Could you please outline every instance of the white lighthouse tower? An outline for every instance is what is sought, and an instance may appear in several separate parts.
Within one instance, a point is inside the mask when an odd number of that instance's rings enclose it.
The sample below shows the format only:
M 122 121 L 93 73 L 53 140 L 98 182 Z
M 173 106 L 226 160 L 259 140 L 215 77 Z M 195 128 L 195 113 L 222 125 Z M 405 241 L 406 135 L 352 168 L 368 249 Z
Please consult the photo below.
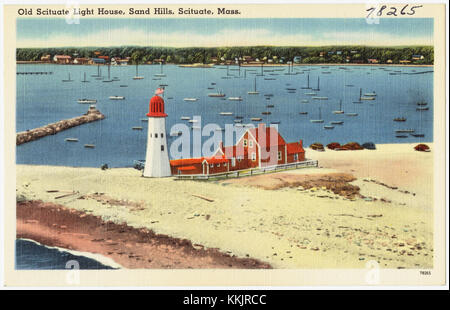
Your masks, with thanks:
M 157 95 L 163 94 L 163 90 L 158 88 L 154 95 L 150 100 L 148 118 L 148 132 L 146 156 L 145 166 L 143 174 L 144 177 L 166 177 L 171 176 L 171 171 L 168 153 L 165 120 L 167 115 L 164 111 L 164 99 Z

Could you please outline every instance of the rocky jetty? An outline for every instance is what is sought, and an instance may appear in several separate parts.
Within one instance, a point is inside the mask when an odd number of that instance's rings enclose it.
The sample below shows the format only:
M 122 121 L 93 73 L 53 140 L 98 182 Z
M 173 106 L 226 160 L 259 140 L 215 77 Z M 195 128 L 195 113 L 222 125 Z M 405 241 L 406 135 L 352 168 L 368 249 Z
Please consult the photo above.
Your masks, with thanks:
M 81 116 L 69 119 L 63 120 L 53 123 L 37 128 L 17 133 L 16 136 L 16 145 L 18 145 L 32 141 L 36 140 L 49 135 L 53 135 L 59 132 L 73 127 L 103 119 L 106 117 L 92 105 L 87 112 Z

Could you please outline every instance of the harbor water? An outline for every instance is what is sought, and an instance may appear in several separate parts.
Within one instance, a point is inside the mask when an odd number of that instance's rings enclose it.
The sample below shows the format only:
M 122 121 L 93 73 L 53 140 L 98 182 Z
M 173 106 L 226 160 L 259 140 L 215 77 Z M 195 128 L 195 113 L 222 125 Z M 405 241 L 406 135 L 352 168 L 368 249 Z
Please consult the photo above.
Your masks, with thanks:
M 433 142 L 433 67 L 385 66 L 332 66 L 256 67 L 218 66 L 211 68 L 188 68 L 171 65 L 163 66 L 163 77 L 159 65 L 139 65 L 139 73 L 144 79 L 134 80 L 136 66 L 110 66 L 110 80 L 115 77 L 117 81 L 107 82 L 108 66 L 100 66 L 103 81 L 91 76 L 97 74 L 98 66 L 39 64 L 17 64 L 17 72 L 54 72 L 45 75 L 23 74 L 17 75 L 16 130 L 18 132 L 42 126 L 53 122 L 78 116 L 86 112 L 90 105 L 76 103 L 79 98 L 97 99 L 96 107 L 106 116 L 104 120 L 86 124 L 31 142 L 17 146 L 16 158 L 17 164 L 29 164 L 98 167 L 106 163 L 110 167 L 132 167 L 133 160 L 145 158 L 147 124 L 145 120 L 149 101 L 157 87 L 165 87 L 164 98 L 167 117 L 167 133 L 177 123 L 193 126 L 181 117 L 201 116 L 201 126 L 212 123 L 224 128 L 225 124 L 233 124 L 236 116 L 242 117 L 242 123 L 258 125 L 258 121 L 252 122 L 251 118 L 257 117 L 267 124 L 274 122 L 287 142 L 302 140 L 306 146 L 312 143 L 349 142 L 398 143 Z M 376 93 L 375 100 L 363 100 L 358 104 L 361 88 L 363 94 Z M 400 135 L 395 131 L 409 129 L 424 136 L 415 136 L 408 133 Z M 216 93 L 220 91 L 226 94 L 224 98 L 208 97 L 208 93 Z M 319 107 L 324 123 L 314 123 L 309 120 L 319 119 Z M 110 100 L 109 96 L 124 96 L 125 100 Z M 344 122 L 327 129 L 323 127 L 337 121 Z M 169 147 L 179 137 L 168 137 Z M 340 106 L 341 99 L 343 114 L 333 114 Z M 241 101 L 230 101 L 228 97 L 242 97 Z M 79 142 L 66 142 L 65 138 L 77 138 Z M 424 101 L 428 110 L 417 110 Z M 398 117 L 406 118 L 405 122 L 393 122 Z M 247 94 L 254 89 L 255 77 L 257 94 Z M 220 115 L 220 112 L 233 112 L 231 116 Z M 184 98 L 198 98 L 198 101 L 185 101 Z M 93 148 L 84 148 L 83 144 L 93 144 Z M 302 89 L 307 86 L 308 75 L 311 89 Z M 70 75 L 71 82 L 63 82 Z M 211 136 L 203 136 L 203 142 Z M 85 73 L 87 82 L 82 82 Z M 311 90 L 317 88 L 320 78 L 319 90 Z M 132 130 L 142 126 L 142 130 Z M 192 129 L 191 135 L 198 129 Z

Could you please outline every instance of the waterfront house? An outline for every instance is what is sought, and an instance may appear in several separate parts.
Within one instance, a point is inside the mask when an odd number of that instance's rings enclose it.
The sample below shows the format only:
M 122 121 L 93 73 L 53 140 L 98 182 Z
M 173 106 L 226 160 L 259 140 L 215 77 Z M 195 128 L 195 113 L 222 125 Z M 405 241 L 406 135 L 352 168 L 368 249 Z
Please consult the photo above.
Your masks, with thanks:
M 300 63 L 301 63 L 302 57 L 300 56 L 296 56 L 293 58 L 293 62 L 297 64 Z
M 409 60 L 400 60 L 399 63 L 402 64 L 408 64 L 412 62 Z
M 325 53 L 325 51 L 324 53 L 323 51 L 319 53 L 320 58 L 321 57 L 324 57 Z
M 371 64 L 378 64 L 379 63 L 377 59 L 367 59 L 368 63 Z
M 298 142 L 286 143 L 284 139 L 275 127 L 266 127 L 265 124 L 259 124 L 258 128 L 253 128 L 249 129 L 238 139 L 236 144 L 232 146 L 223 146 L 222 142 L 212 157 L 205 157 L 185 159 L 170 160 L 172 175 L 187 174 L 211 174 L 251 169 L 277 166 L 292 163 L 304 161 L 305 157 L 302 140 Z
M 84 65 L 89 63 L 89 58 L 75 58 L 73 62 L 75 64 Z
M 105 59 L 101 58 L 92 58 L 89 63 L 92 64 L 106 64 L 106 63 Z
M 424 58 L 424 56 L 422 55 L 412 55 L 412 60 L 423 60 Z
M 342 53 L 342 51 L 338 50 L 340 51 L 336 51 L 336 55 L 341 55 Z
M 389 59 L 385 62 L 388 64 L 392 64 L 394 62 L 390 59 Z
M 61 64 L 67 64 L 71 63 L 72 57 L 68 55 L 56 55 L 53 57 L 53 61 L 56 63 Z
M 43 62 L 50 62 L 51 60 L 51 55 L 47 54 L 47 55 L 41 57 L 40 60 Z

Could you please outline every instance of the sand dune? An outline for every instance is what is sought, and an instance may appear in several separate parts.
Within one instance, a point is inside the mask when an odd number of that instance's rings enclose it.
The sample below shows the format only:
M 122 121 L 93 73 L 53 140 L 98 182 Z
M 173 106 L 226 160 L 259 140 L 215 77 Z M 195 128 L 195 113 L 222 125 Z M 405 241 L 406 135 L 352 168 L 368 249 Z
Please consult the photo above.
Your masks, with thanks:
M 234 181 L 178 181 L 172 178 L 154 179 L 142 178 L 139 171 L 128 168 L 113 169 L 54 167 L 17 165 L 17 196 L 19 200 L 40 200 L 59 204 L 100 217 L 104 220 L 127 224 L 133 227 L 150 229 L 156 233 L 189 240 L 208 248 L 218 248 L 222 252 L 244 258 L 249 257 L 268 263 L 275 268 L 364 268 L 368 260 L 378 261 L 380 266 L 386 268 L 427 268 L 432 266 L 433 248 L 433 223 L 432 182 L 433 153 L 417 153 L 410 145 L 380 145 L 376 151 L 327 151 L 323 153 L 307 150 L 307 158 L 319 159 L 319 165 L 326 168 L 310 168 L 270 174 L 261 177 L 264 182 L 270 185 L 270 179 L 280 182 L 280 178 L 295 185 L 296 179 L 308 179 L 307 175 L 353 174 L 357 179 L 350 183 L 359 187 L 363 198 L 350 198 L 320 187 L 306 190 L 297 186 L 278 186 L 276 190 L 264 189 L 251 177 Z M 56 199 L 62 192 L 46 192 L 49 190 L 74 191 L 75 194 Z M 192 195 L 198 195 L 211 198 L 211 202 Z

